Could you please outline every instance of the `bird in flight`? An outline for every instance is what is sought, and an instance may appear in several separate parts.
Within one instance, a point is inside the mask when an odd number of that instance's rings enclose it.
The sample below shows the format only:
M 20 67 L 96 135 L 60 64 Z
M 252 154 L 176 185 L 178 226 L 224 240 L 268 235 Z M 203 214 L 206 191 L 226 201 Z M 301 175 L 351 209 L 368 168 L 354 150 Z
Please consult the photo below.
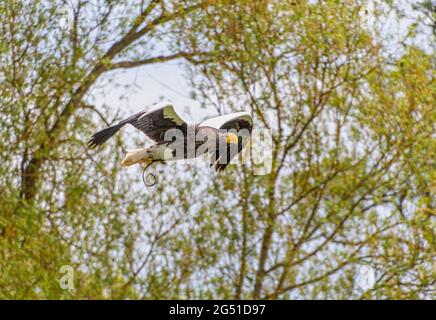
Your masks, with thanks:
M 94 148 L 103 144 L 124 126 L 130 124 L 141 131 L 155 143 L 148 147 L 129 150 L 121 163 L 122 168 L 136 164 L 146 167 L 155 162 L 165 163 L 165 161 L 195 158 L 205 154 L 209 155 L 211 164 L 217 172 L 223 171 L 229 163 L 246 145 L 251 134 L 253 123 L 251 115 L 247 112 L 233 113 L 213 118 L 197 123 L 188 123 L 179 116 L 171 103 L 167 102 L 162 102 L 147 108 L 121 121 L 117 124 L 102 130 L 94 134 L 88 143 L 90 148 Z M 217 122 L 222 124 L 218 127 L 212 125 Z

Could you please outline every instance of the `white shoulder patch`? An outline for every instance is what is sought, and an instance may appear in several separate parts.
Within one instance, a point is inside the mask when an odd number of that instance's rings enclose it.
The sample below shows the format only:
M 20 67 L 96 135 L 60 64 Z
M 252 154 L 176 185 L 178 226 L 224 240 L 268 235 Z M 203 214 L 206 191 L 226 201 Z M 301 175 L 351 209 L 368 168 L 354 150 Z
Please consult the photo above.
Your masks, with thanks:
M 173 106 L 172 105 L 168 105 L 164 107 L 163 114 L 165 118 L 168 118 L 174 121 L 177 125 L 181 125 L 186 122 L 176 113 L 176 112 Z

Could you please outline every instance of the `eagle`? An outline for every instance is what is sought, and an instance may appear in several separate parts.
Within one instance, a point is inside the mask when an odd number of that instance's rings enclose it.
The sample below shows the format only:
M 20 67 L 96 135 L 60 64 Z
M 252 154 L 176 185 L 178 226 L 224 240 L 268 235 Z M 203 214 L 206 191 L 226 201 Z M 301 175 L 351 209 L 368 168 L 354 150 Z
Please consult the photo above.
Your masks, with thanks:
M 121 163 L 122 168 L 138 164 L 146 167 L 155 162 L 167 163 L 166 161 L 195 158 L 203 155 L 208 154 L 210 159 L 210 166 L 214 167 L 217 172 L 223 171 L 231 161 L 246 145 L 251 134 L 253 125 L 252 116 L 247 112 L 238 112 L 212 118 L 196 123 L 188 123 L 178 114 L 170 102 L 163 102 L 147 107 L 141 111 L 121 121 L 117 124 L 104 129 L 94 134 L 87 144 L 92 149 L 103 144 L 123 127 L 128 124 L 143 132 L 153 142 L 151 146 L 129 150 Z

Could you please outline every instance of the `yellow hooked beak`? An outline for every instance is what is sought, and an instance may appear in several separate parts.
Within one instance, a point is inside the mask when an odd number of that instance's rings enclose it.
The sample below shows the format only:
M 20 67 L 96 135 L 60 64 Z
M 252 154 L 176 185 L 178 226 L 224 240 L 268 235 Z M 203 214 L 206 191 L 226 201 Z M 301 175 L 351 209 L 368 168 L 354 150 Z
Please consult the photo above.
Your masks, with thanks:
M 238 144 L 238 138 L 236 134 L 232 133 L 228 133 L 227 135 L 226 133 L 226 140 L 227 144 Z

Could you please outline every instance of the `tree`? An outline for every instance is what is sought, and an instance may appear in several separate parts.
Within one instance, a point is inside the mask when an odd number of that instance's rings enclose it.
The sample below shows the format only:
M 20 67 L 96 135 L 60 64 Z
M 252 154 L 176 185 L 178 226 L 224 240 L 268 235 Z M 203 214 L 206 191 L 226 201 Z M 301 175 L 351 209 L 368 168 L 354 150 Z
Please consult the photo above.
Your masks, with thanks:
M 2 161 L 1 178 L 2 215 L 0 224 L 2 247 L 1 280 L 3 297 L 59 297 L 62 291 L 58 286 L 59 268 L 63 263 L 80 265 L 83 272 L 92 274 L 93 291 L 84 290 L 76 296 L 103 296 L 106 284 L 116 282 L 117 274 L 123 272 L 111 268 L 124 268 L 115 262 L 124 255 L 133 236 L 129 213 L 135 210 L 134 203 L 130 203 L 124 195 L 128 193 L 129 184 L 123 184 L 118 172 L 119 155 L 110 148 L 99 154 L 91 154 L 86 148 L 87 137 L 102 123 L 107 123 L 112 110 L 98 110 L 87 102 L 98 79 L 107 72 L 184 58 L 189 60 L 202 57 L 205 53 L 168 50 L 162 43 L 170 32 L 182 32 L 171 27 L 175 23 L 214 3 L 206 1 L 106 1 L 57 1 L 4 1 L 0 10 L 0 94 L 2 98 L 1 123 L 3 144 L 0 153 Z M 79 262 L 86 258 L 84 265 Z
M 211 274 L 218 274 L 214 289 L 226 297 L 245 298 L 308 298 L 427 298 L 434 294 L 434 232 L 434 125 L 436 117 L 434 106 L 434 61 L 420 49 L 412 45 L 393 55 L 376 23 L 372 27 L 366 23 L 370 18 L 382 23 L 388 8 L 381 2 L 370 14 L 367 3 L 361 1 L 283 2 L 264 1 L 236 7 L 222 15 L 210 8 L 209 25 L 202 20 L 188 20 L 189 28 L 197 31 L 197 35 L 179 39 L 184 46 L 201 50 L 218 49 L 225 54 L 193 70 L 194 82 L 199 99 L 221 111 L 248 109 L 256 116 L 258 126 L 272 129 L 274 143 L 272 173 L 264 177 L 254 177 L 247 167 L 226 176 L 207 190 L 210 205 L 217 202 L 221 205 L 197 213 L 206 228 L 214 229 L 206 248 L 219 247 L 221 258 L 211 264 Z M 368 265 L 376 281 L 367 288 L 362 285 L 360 274 Z M 217 221 L 218 226 L 214 228 L 209 221 Z
M 0 298 L 429 298 L 434 296 L 435 217 L 435 101 L 434 52 L 415 43 L 420 31 L 412 28 L 404 37 L 400 29 L 381 29 L 395 8 L 382 1 L 137 1 L 7 1 L 0 9 L 0 94 L 2 101 L 0 124 L 3 144 L 0 148 Z M 87 137 L 100 125 L 118 117 L 111 109 L 101 110 L 89 103 L 97 80 L 109 72 L 177 59 L 185 60 L 195 99 L 219 112 L 251 110 L 257 127 L 273 130 L 272 173 L 262 176 L 253 175 L 253 166 L 230 166 L 224 174 L 216 176 L 207 166 L 195 165 L 186 170 L 182 163 L 162 167 L 158 186 L 150 192 L 137 187 L 140 178 L 119 173 L 122 137 L 93 154 L 86 149 Z M 74 291 L 64 290 L 59 285 L 64 264 L 74 267 Z

